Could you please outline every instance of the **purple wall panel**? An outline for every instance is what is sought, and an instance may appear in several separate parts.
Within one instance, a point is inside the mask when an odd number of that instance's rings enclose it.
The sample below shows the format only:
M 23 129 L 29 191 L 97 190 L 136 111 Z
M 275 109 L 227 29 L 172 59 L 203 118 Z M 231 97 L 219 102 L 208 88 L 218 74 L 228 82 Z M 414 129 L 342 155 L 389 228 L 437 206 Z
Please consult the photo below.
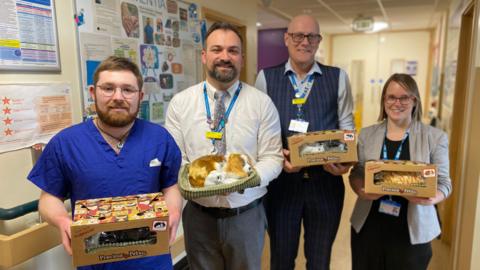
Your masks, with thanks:
M 257 70 L 277 65 L 288 60 L 288 51 L 285 45 L 284 40 L 284 33 L 288 30 L 286 28 L 282 29 L 278 29 L 258 30 L 258 53 Z

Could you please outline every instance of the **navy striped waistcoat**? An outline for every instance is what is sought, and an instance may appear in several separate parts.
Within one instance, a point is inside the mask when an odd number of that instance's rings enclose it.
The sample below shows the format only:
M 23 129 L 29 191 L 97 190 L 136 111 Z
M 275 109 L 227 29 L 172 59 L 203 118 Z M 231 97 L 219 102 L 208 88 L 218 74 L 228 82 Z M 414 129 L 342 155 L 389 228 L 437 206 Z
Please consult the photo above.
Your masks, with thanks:
M 304 119 L 309 122 L 308 131 L 315 131 L 335 129 L 339 129 L 338 112 L 338 90 L 340 69 L 335 67 L 327 66 L 317 63 L 320 67 L 322 74 L 315 73 L 313 87 L 304 106 Z M 287 137 L 294 134 L 288 130 L 291 118 L 296 120 L 297 106 L 292 104 L 292 99 L 294 99 L 294 90 L 288 77 L 289 73 L 285 73 L 285 63 L 264 70 L 265 77 L 267 85 L 267 92 L 279 112 L 281 124 L 283 148 L 288 149 L 287 141 Z

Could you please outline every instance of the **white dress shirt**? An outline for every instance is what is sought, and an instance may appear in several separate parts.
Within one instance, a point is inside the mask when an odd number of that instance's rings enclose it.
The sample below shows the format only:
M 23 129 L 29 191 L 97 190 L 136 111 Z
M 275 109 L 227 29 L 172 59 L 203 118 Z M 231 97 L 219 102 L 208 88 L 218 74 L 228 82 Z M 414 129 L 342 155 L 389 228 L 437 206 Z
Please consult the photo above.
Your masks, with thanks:
M 351 93 L 351 88 L 348 76 L 344 70 L 340 69 L 339 77 L 338 94 L 338 109 L 339 129 L 351 130 L 355 129 L 352 115 L 353 105 L 353 101 Z M 266 93 L 267 91 L 267 85 L 264 72 L 261 70 L 258 75 L 255 85 L 256 88 Z M 296 78 L 297 84 L 301 82 L 303 78 L 300 78 L 297 73 L 293 70 L 289 59 L 285 65 L 285 73 L 290 71 L 294 73 Z M 322 74 L 321 68 L 316 61 L 307 74 L 306 76 L 316 73 Z
M 207 207 L 219 207 L 234 208 L 246 205 L 254 200 L 263 196 L 267 191 L 266 187 L 268 183 L 279 175 L 282 169 L 283 161 L 281 135 L 281 130 L 278 113 L 271 99 L 264 93 L 242 82 L 242 89 L 231 111 L 225 128 L 226 136 L 226 153 L 240 153 L 248 155 L 252 160 L 261 180 L 261 186 L 253 188 L 246 189 L 243 194 L 236 192 L 223 196 L 215 196 L 199 198 L 193 201 Z M 167 110 L 165 126 L 174 138 L 182 153 L 183 162 L 191 162 L 202 156 L 210 154 L 214 148 L 211 140 L 206 138 L 206 132 L 211 130 L 208 123 L 203 89 L 204 81 L 176 94 L 171 101 Z M 225 99 L 225 105 L 227 109 L 239 84 L 238 80 L 227 90 L 229 94 Z M 207 92 L 210 109 L 214 108 L 214 93 L 216 89 L 207 82 Z

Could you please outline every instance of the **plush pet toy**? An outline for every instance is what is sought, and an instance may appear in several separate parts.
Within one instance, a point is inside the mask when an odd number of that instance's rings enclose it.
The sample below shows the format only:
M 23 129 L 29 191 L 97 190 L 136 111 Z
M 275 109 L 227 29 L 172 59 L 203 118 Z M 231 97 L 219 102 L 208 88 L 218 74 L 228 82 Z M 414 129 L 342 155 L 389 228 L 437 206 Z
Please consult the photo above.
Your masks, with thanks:
M 300 146 L 300 156 L 304 156 L 304 155 L 321 153 L 330 152 L 334 153 L 332 152 L 342 153 L 347 152 L 347 145 L 344 143 L 337 140 L 332 140 L 328 141 L 322 141 L 304 144 L 305 145 Z
M 191 163 L 189 170 L 189 182 L 194 187 L 201 187 L 222 184 L 228 184 L 236 181 L 237 180 L 248 176 L 253 169 L 250 159 L 245 155 L 233 153 L 225 156 L 217 155 L 207 155 L 199 158 Z

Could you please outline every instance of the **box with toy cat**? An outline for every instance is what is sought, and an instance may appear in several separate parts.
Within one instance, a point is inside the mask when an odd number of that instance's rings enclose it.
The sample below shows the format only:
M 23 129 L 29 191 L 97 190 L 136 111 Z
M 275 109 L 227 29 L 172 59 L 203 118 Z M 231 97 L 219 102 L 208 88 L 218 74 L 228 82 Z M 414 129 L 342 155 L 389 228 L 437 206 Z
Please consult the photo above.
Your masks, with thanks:
M 79 266 L 118 261 L 169 253 L 168 236 L 168 210 L 162 193 L 149 193 L 129 196 L 79 200 L 75 204 L 73 222 L 71 226 L 71 240 L 73 255 L 73 265 Z
M 410 161 L 379 160 L 377 161 L 367 161 L 365 164 L 365 192 L 368 193 L 423 197 L 433 197 L 436 195 L 437 185 L 437 167 L 436 165 Z
M 251 160 L 247 155 L 236 153 L 232 153 L 225 155 L 209 155 L 203 156 L 195 160 L 191 163 L 186 164 L 181 168 L 178 181 L 180 192 L 185 199 L 191 199 L 224 194 L 234 192 L 242 192 L 247 188 L 255 187 L 260 185 L 260 178 L 254 168 Z
M 294 166 L 299 166 L 303 167 L 317 165 L 321 165 L 329 163 L 335 163 L 354 162 L 358 161 L 357 152 L 355 131 L 345 130 L 324 130 L 326 131 L 321 131 L 296 134 L 288 138 L 288 145 L 290 152 L 290 163 Z

